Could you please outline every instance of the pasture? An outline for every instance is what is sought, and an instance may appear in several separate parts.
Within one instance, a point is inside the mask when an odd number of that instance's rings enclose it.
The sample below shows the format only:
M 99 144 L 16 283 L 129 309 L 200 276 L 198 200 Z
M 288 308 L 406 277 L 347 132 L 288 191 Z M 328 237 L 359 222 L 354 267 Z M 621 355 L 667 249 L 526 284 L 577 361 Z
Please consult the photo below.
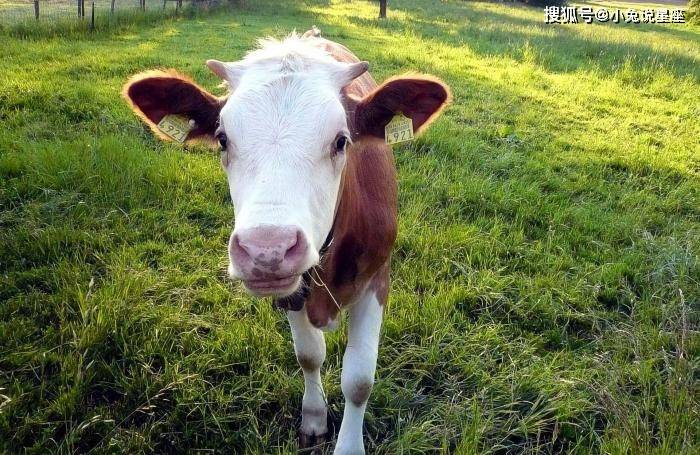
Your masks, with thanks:
M 376 380 L 364 422 L 367 453 L 530 453 L 691 454 L 700 451 L 699 357 L 700 247 L 700 27 L 688 25 L 544 25 L 542 10 L 510 4 L 428 0 L 391 0 L 388 20 L 378 21 L 375 1 L 250 2 L 238 9 L 133 25 L 124 23 L 97 33 L 71 31 L 69 37 L 37 31 L 28 39 L 6 30 L 0 37 L 0 387 L 0 453 L 137 453 L 142 452 L 295 453 L 303 385 L 286 319 L 268 300 L 254 299 L 226 278 L 226 249 L 233 213 L 218 154 L 204 147 L 161 143 L 139 122 L 119 95 L 127 76 L 153 67 L 176 68 L 219 95 L 218 79 L 203 66 L 206 58 L 237 60 L 262 37 L 318 26 L 326 37 L 341 42 L 370 63 L 375 80 L 410 71 L 432 72 L 451 86 L 455 102 L 419 140 L 395 148 L 399 178 L 399 234 L 393 258 L 393 283 L 383 329 Z M 342 328 L 327 335 L 328 355 L 322 373 L 330 410 L 331 440 L 343 415 L 339 371 L 346 338 Z

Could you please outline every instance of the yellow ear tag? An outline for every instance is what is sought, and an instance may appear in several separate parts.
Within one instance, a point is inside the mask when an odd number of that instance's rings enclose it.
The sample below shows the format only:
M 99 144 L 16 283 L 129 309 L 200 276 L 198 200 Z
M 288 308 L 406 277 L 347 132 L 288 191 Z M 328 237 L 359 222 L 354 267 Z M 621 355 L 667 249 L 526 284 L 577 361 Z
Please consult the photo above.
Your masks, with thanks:
M 196 126 L 194 120 L 190 120 L 183 116 L 179 115 L 165 115 L 158 124 L 158 128 L 167 136 L 181 143 L 185 141 L 189 132 Z
M 405 116 L 401 113 L 394 116 L 390 122 L 385 126 L 385 142 L 389 145 L 413 140 L 414 138 L 412 119 Z

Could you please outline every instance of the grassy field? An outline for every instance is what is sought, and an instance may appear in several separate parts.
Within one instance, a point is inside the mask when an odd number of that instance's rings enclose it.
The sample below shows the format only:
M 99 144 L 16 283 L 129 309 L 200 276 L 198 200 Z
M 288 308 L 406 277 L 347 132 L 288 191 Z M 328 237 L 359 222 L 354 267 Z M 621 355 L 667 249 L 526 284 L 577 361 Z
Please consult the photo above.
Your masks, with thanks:
M 542 10 L 510 5 L 430 0 L 391 0 L 389 20 L 376 21 L 376 3 L 359 1 L 258 5 L 231 12 L 70 36 L 0 37 L 0 397 L 0 453 L 169 453 L 209 449 L 218 453 L 294 453 L 303 385 L 285 318 L 266 301 L 249 298 L 240 285 L 225 278 L 227 240 L 232 223 L 228 189 L 215 152 L 160 143 L 138 121 L 118 95 L 127 76 L 151 67 L 177 67 L 219 94 L 218 81 L 202 65 L 206 58 L 237 59 L 260 37 L 319 26 L 327 37 L 344 43 L 369 62 L 377 80 L 413 69 L 437 74 L 453 87 L 455 102 L 425 136 L 395 150 L 400 176 L 400 230 L 394 257 L 392 292 L 383 331 L 377 377 L 364 425 L 369 453 L 530 453 L 691 454 L 700 451 L 699 355 L 700 239 L 700 28 L 690 26 L 544 25 Z M 337 431 L 342 413 L 339 373 L 346 334 L 341 330 L 328 336 L 328 358 L 322 373 L 330 409 L 330 429 Z
M 35 18 L 34 0 L 0 0 L 0 34 L 10 33 L 16 36 L 45 37 L 52 35 L 65 37 L 77 33 L 83 33 L 92 27 L 93 21 L 91 17 L 94 4 L 94 26 L 97 31 L 118 27 L 123 24 L 144 26 L 175 16 L 184 17 L 201 16 L 219 7 L 206 1 L 184 0 L 181 8 L 177 7 L 177 1 L 166 1 L 165 6 L 163 0 L 145 0 L 145 10 L 141 8 L 141 0 L 114 0 L 114 10 L 112 11 L 112 0 L 85 0 L 85 16 L 81 19 L 77 14 L 77 0 L 39 0 L 39 20 Z

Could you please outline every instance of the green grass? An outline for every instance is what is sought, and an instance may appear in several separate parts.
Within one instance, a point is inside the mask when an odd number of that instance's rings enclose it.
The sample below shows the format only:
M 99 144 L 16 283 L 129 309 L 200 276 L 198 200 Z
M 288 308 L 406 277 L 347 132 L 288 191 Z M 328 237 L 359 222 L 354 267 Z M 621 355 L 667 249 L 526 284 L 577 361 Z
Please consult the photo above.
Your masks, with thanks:
M 261 36 L 319 25 L 327 37 L 344 43 L 369 62 L 377 80 L 413 69 L 437 74 L 453 87 L 455 102 L 429 132 L 413 144 L 396 148 L 400 182 L 400 230 L 394 255 L 392 292 L 384 326 L 376 383 L 364 422 L 369 453 L 531 453 L 692 454 L 700 449 L 699 361 L 700 237 L 700 28 L 691 26 L 544 25 L 542 10 L 512 5 L 429 0 L 391 0 L 389 20 L 377 21 L 375 2 L 327 2 L 251 6 L 206 17 L 182 18 L 61 37 L 39 31 L 29 39 L 0 35 L 0 293 L 0 453 L 114 453 L 195 451 L 276 453 L 295 451 L 303 384 L 284 316 L 225 278 L 226 248 L 233 213 L 217 154 L 196 146 L 188 150 L 156 140 L 120 100 L 120 87 L 130 74 L 152 67 L 176 67 L 217 93 L 218 82 L 202 65 L 206 58 L 237 59 Z M 346 335 L 341 330 L 328 336 L 328 358 L 322 373 L 330 409 L 330 429 L 337 432 L 342 414 L 339 372 Z

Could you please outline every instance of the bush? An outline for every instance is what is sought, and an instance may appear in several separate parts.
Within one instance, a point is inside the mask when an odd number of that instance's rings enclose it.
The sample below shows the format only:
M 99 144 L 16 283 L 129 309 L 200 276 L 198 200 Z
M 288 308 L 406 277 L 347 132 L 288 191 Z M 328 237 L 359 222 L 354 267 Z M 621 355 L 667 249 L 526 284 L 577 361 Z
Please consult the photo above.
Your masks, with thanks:
M 688 5 L 687 16 L 688 22 L 700 24 L 700 0 L 690 0 Z

